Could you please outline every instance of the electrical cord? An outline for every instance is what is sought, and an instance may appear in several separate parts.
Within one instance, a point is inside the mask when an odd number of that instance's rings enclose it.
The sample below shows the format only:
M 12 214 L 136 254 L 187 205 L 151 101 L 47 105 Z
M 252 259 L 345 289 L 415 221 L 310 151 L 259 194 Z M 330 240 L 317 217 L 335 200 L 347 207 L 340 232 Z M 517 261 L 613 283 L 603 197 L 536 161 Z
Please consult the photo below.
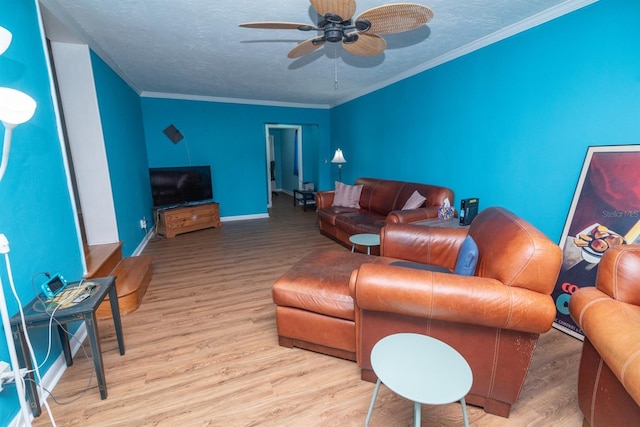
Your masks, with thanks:
M 34 363 L 38 368 L 42 368 L 46 363 L 51 353 L 52 343 L 52 331 L 53 321 L 55 321 L 57 325 L 61 327 L 67 335 L 73 339 L 76 338 L 66 330 L 61 323 L 56 320 L 54 316 L 56 311 L 70 299 L 74 298 L 79 294 L 72 292 L 65 296 L 56 306 L 52 312 L 49 311 L 47 303 L 41 298 L 39 293 L 35 286 L 34 280 L 38 275 L 43 274 L 48 278 L 50 278 L 49 273 L 36 273 L 32 278 L 32 285 L 37 298 L 41 304 L 44 311 L 49 315 L 48 330 L 48 343 L 46 355 L 42 362 L 38 365 L 33 355 Z M 77 289 L 81 289 L 82 283 L 84 282 L 84 278 L 77 287 Z M 23 329 L 26 334 L 26 329 L 24 326 Z
M 17 293 L 14 282 L 8 252 L 4 254 L 7 273 L 11 290 L 18 304 L 21 321 L 21 325 L 24 333 L 24 339 L 26 343 L 32 359 L 33 360 L 34 370 L 38 379 L 37 385 L 42 389 L 39 385 L 42 381 L 38 365 L 30 338 L 27 330 L 22 303 Z M 43 403 L 46 408 L 50 420 L 53 427 L 57 427 L 50 407 L 46 399 L 43 399 Z M 21 382 L 25 384 L 24 378 L 21 378 Z M 25 357 L 29 357 L 29 355 L 24 355 Z M 33 398 L 37 398 L 37 396 Z
M 50 396 L 55 403 L 59 405 L 64 405 L 72 403 L 84 396 L 91 387 L 93 379 L 93 372 L 90 372 L 88 383 L 84 390 L 75 398 L 67 402 L 59 402 L 48 389 L 42 386 L 42 378 L 39 370 L 43 367 L 51 354 L 53 321 L 65 332 L 70 339 L 75 340 L 80 346 L 87 360 L 91 360 L 83 343 L 66 329 L 66 327 L 55 318 L 56 311 L 71 299 L 78 297 L 78 292 L 71 292 L 62 299 L 55 307 L 53 311 L 49 311 L 48 304 L 40 297 L 40 293 L 35 285 L 35 278 L 42 274 L 50 279 L 50 274 L 46 272 L 37 273 L 33 276 L 31 281 L 33 289 L 37 299 L 42 305 L 44 311 L 49 314 L 48 331 L 48 343 L 46 355 L 42 363 L 38 364 L 27 329 L 21 301 L 16 291 L 12 276 L 10 263 L 8 254 L 5 254 L 7 268 L 10 284 L 14 297 L 18 303 L 21 320 L 21 325 L 25 338 L 33 363 L 34 369 L 26 372 L 36 374 L 38 381 L 27 378 L 28 381 L 33 381 L 40 390 Z M 43 403 L 47 410 L 52 426 L 56 426 L 51 409 L 45 397 Z M 82 291 L 83 278 L 76 288 Z M 25 380 L 23 376 L 21 380 L 24 386 Z
M 88 383 L 86 387 L 74 398 L 70 400 L 66 401 L 60 401 L 54 396 L 53 392 L 42 386 L 38 385 L 41 389 L 45 391 L 52 400 L 58 405 L 62 406 L 71 404 L 75 402 L 84 396 L 92 387 L 91 387 L 93 380 L 93 372 L 91 370 Z M 27 377 L 26 381 L 31 381 L 37 384 L 33 379 Z M 85 356 L 89 359 L 88 355 L 85 350 Z

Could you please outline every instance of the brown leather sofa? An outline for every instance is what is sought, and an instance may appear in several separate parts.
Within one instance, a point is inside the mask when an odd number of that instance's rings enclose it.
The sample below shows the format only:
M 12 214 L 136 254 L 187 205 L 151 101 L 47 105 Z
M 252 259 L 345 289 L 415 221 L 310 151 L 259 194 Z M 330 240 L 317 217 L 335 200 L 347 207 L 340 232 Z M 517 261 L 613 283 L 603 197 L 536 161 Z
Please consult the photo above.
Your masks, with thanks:
M 343 250 L 313 252 L 295 265 L 273 285 L 278 336 L 281 345 L 300 347 L 359 361 L 364 379 L 375 381 L 370 362 L 371 349 L 377 341 L 392 333 L 415 332 L 435 337 L 454 347 L 469 361 L 474 377 L 473 387 L 467 398 L 468 403 L 484 407 L 487 412 L 507 416 L 522 387 L 539 334 L 549 330 L 555 317 L 555 305 L 550 295 L 555 284 L 562 260 L 560 248 L 531 225 L 505 209 L 493 207 L 480 212 L 469 228 L 445 228 L 406 224 L 388 224 L 381 232 L 381 257 L 348 253 Z M 468 233 L 475 239 L 479 250 L 476 276 L 460 276 L 389 265 L 400 260 L 439 265 L 453 271 L 460 246 Z
M 390 334 L 405 332 L 425 334 L 445 342 L 455 348 L 468 361 L 473 373 L 473 385 L 466 399 L 467 403 L 484 408 L 486 412 L 506 417 L 520 394 L 539 335 L 550 330 L 556 311 L 551 295 L 561 266 L 562 256 L 560 248 L 533 226 L 505 209 L 494 207 L 481 211 L 468 229 L 433 228 L 426 233 L 416 233 L 416 225 L 396 225 L 385 227 L 382 234 L 383 242 L 382 253 L 383 257 L 400 257 L 406 254 L 419 254 L 420 258 L 413 261 L 453 268 L 462 239 L 468 234 L 473 237 L 478 247 L 478 259 L 475 276 L 463 276 L 391 266 L 363 265 L 351 275 L 350 288 L 355 301 L 356 319 L 357 358 L 362 370 L 362 379 L 376 381 L 370 360 L 371 350 L 377 341 Z
M 587 287 L 577 290 L 571 297 L 569 303 L 570 314 L 585 334 L 579 371 L 578 390 L 578 403 L 584 417 L 583 426 L 599 427 L 604 426 L 611 427 L 637 425 L 640 420 L 640 245 L 625 245 L 608 249 L 599 263 L 595 287 Z
M 369 178 L 359 178 L 353 185 L 364 185 L 359 200 L 360 208 L 336 207 L 332 206 L 335 192 L 331 191 L 317 192 L 316 197 L 318 223 L 321 233 L 330 237 L 350 248 L 349 237 L 356 234 L 365 233 L 378 234 L 384 225 L 390 223 L 405 223 L 438 217 L 438 207 L 443 205 L 445 198 L 449 199 L 450 205 L 454 206 L 454 192 L 446 187 L 407 182 Z M 414 191 L 418 191 L 421 195 L 427 199 L 422 207 L 416 209 L 402 210 L 402 208 Z

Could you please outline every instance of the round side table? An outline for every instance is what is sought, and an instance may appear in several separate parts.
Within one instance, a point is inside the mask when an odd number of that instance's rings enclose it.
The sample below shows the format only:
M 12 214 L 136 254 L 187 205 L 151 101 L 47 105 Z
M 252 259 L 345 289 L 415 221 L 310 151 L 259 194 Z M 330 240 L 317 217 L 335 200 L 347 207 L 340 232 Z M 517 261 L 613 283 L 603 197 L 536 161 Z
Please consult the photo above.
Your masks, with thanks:
M 379 341 L 374 347 L 371 354 L 371 365 L 378 378 L 367 415 L 365 425 L 368 427 L 381 382 L 397 394 L 414 402 L 414 423 L 416 427 L 420 426 L 421 416 L 421 404 L 439 405 L 460 401 L 462 407 L 464 426 L 469 427 L 464 396 L 471 390 L 473 379 L 471 368 L 464 358 L 452 347 L 432 337 L 411 333 L 401 333 L 388 336 Z
M 380 245 L 380 238 L 379 234 L 362 233 L 364 234 L 356 234 L 349 237 L 349 240 L 352 244 L 352 252 L 355 252 L 355 245 L 366 246 L 367 248 L 367 254 L 370 255 L 370 247 Z

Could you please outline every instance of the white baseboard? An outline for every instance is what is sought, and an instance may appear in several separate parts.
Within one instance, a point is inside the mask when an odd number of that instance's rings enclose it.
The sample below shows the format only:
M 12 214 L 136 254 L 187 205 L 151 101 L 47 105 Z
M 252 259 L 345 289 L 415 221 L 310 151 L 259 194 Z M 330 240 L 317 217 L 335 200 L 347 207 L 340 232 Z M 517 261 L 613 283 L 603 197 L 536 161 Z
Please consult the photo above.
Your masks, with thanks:
M 245 220 L 260 219 L 269 218 L 268 212 L 263 214 L 247 215 L 224 217 L 221 218 L 221 222 L 228 222 Z
M 150 240 L 155 234 L 155 226 L 154 229 L 149 230 L 134 252 L 133 252 L 132 256 L 140 256 L 146 246 Z

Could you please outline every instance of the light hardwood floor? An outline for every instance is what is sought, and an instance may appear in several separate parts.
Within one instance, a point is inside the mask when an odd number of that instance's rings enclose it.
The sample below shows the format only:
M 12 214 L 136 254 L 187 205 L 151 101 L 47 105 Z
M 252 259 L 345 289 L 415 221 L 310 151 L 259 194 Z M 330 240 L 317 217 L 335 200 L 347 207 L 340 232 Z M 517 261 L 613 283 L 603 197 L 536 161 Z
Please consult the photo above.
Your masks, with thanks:
M 220 229 L 211 229 L 150 242 L 143 254 L 153 256 L 154 276 L 140 308 L 122 319 L 127 354 L 119 356 L 111 320 L 99 321 L 109 397 L 101 401 L 94 379 L 88 392 L 71 404 L 59 405 L 49 400 L 58 426 L 363 426 L 374 384 L 361 381 L 358 366 L 353 362 L 298 349 L 278 347 L 271 284 L 292 265 L 310 251 L 319 248 L 346 249 L 318 233 L 313 212 L 293 207 L 289 195 L 274 196 L 274 208 L 269 219 L 227 222 Z M 552 330 L 540 339 L 525 386 L 508 419 L 487 414 L 475 407 L 468 406 L 469 422 L 474 426 L 580 426 L 582 421 L 576 402 L 577 376 L 581 342 L 558 331 Z M 412 403 L 395 395 L 382 386 L 371 421 L 371 426 L 408 426 L 413 424 Z M 73 400 L 86 388 L 93 369 L 92 364 L 78 351 L 73 366 L 67 369 L 54 391 L 56 399 L 63 402 Z M 422 426 L 462 426 L 460 404 L 422 407 Z M 35 426 L 50 425 L 45 413 L 34 422 Z

